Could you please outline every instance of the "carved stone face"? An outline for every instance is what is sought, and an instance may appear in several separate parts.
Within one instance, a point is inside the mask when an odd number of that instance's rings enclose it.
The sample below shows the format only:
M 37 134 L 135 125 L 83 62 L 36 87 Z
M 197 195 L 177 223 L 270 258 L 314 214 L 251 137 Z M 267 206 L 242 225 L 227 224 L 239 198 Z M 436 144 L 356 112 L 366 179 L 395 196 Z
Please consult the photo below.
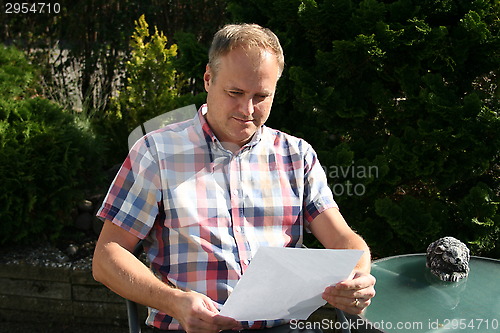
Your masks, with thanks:
M 469 266 L 470 254 L 469 250 L 465 244 L 453 237 L 444 237 L 430 244 L 427 249 L 427 257 L 426 264 L 432 273 L 444 281 L 451 281 L 455 282 L 467 276 L 469 272 Z

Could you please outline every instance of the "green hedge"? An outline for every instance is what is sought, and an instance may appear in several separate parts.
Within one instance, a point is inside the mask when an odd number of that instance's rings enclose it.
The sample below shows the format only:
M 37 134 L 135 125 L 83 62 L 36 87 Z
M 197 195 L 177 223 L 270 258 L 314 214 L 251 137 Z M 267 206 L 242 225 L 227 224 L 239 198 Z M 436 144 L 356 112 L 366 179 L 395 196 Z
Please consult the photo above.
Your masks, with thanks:
M 279 85 L 269 124 L 305 138 L 315 147 L 326 170 L 342 211 L 351 225 L 367 239 L 377 256 L 424 251 L 429 243 L 442 236 L 455 236 L 468 244 L 475 254 L 500 257 L 500 163 L 499 158 L 500 136 L 500 20 L 500 2 L 492 0 L 394 0 L 276 0 L 271 3 L 265 0 L 228 1 L 234 21 L 256 22 L 268 27 L 277 33 L 284 47 L 287 67 Z
M 44 239 L 56 239 L 64 226 L 71 224 L 71 213 L 76 206 L 77 200 L 81 199 L 99 177 L 101 171 L 99 167 L 102 148 L 86 121 L 64 110 L 56 104 L 40 97 L 30 97 L 24 96 L 32 85 L 31 81 L 35 76 L 34 71 L 25 59 L 21 52 L 11 48 L 0 47 L 0 75 L 9 76 L 9 82 L 16 82 L 16 91 L 6 84 L 0 87 L 0 244 L 19 242 L 32 242 Z
M 0 45 L 0 99 L 20 97 L 29 91 L 29 88 L 33 81 L 35 75 L 34 70 L 22 53 L 12 47 L 7 47 Z

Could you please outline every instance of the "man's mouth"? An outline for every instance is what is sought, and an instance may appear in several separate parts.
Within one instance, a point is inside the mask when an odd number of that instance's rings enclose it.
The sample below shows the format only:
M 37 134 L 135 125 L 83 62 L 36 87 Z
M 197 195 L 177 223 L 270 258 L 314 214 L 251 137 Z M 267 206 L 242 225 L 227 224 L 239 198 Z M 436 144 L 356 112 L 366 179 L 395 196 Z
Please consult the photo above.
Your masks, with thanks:
M 235 117 L 232 118 L 241 123 L 247 124 L 250 123 L 253 123 L 254 119 L 247 119 Z

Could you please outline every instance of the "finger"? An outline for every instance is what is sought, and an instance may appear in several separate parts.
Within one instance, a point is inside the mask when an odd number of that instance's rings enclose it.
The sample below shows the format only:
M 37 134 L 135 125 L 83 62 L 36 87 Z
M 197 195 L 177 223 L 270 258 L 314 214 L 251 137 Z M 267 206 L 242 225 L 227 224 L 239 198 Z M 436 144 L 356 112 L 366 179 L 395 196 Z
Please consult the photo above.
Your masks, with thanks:
M 375 279 L 372 275 L 368 274 L 361 273 L 357 272 L 352 279 L 348 279 L 340 282 L 335 285 L 337 288 L 342 289 L 361 289 L 368 288 L 374 285 L 376 281 Z
M 211 300 L 200 294 L 194 294 L 195 298 L 198 302 L 191 310 L 182 325 L 188 333 L 207 332 L 218 332 L 219 330 L 215 322 L 214 318 L 218 312 Z
M 194 317 L 190 317 L 182 326 L 186 332 L 190 333 L 207 332 L 211 332 L 215 333 L 219 331 L 218 327 L 215 325 L 208 323 L 204 321 L 199 318 Z
M 326 288 L 323 294 L 329 296 L 338 297 L 342 297 L 352 299 L 357 299 L 355 298 L 363 299 L 367 299 L 372 298 L 375 294 L 375 290 L 371 288 L 368 288 L 360 290 L 355 290 L 347 289 L 349 290 L 340 289 L 333 287 L 330 287 Z
M 372 300 L 368 299 L 356 298 L 348 307 L 345 311 L 349 313 L 356 314 L 360 314 L 368 307 Z
M 205 314 L 200 313 L 200 317 L 192 319 L 189 324 L 191 329 L 201 330 L 213 332 L 218 332 L 222 330 L 242 329 L 241 323 L 237 321 L 232 318 L 216 315 L 210 317 Z
M 218 308 L 217 307 L 215 302 L 209 298 L 205 296 L 204 302 L 205 306 L 209 311 L 215 313 L 213 314 L 218 314 L 219 312 Z
M 243 328 L 240 322 L 232 318 L 224 316 L 219 315 L 215 315 L 217 316 L 214 316 L 214 321 L 215 325 L 219 327 L 222 330 L 226 330 L 235 329 L 240 330 Z
M 323 297 L 327 302 L 333 306 L 347 313 L 359 315 L 370 305 L 371 301 L 370 299 L 361 299 L 342 297 Z
M 215 318 L 218 313 L 218 311 L 214 306 L 213 308 L 208 306 L 208 304 L 204 304 L 204 306 L 197 310 L 197 318 L 204 322 L 212 324 L 215 324 Z
M 371 299 L 357 298 L 355 298 L 349 306 L 354 307 L 361 308 L 359 309 L 364 309 L 369 306 L 370 302 L 371 304 Z
M 219 311 L 215 305 L 212 300 L 208 299 L 205 303 L 206 307 L 206 311 L 200 312 L 200 319 L 205 322 L 211 326 L 215 326 L 219 330 L 223 330 L 237 328 L 241 326 L 240 322 L 239 322 L 232 318 L 224 316 L 219 315 Z

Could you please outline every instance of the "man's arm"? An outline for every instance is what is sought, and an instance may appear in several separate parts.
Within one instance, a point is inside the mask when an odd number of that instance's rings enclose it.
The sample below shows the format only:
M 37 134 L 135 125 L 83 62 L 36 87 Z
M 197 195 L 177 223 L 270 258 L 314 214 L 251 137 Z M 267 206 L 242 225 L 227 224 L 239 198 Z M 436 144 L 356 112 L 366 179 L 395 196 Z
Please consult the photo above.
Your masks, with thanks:
M 217 332 L 224 329 L 231 329 L 239 326 L 238 322 L 230 318 L 220 316 L 211 299 L 204 295 L 194 292 L 185 292 L 171 287 L 161 281 L 139 260 L 131 253 L 139 239 L 130 233 L 106 220 L 97 243 L 92 264 L 93 277 L 121 296 L 135 302 L 155 308 L 177 319 L 185 330 L 189 332 Z
M 375 294 L 374 286 L 375 282 L 375 278 L 370 274 L 371 264 L 371 257 L 369 248 L 364 240 L 349 227 L 337 208 L 330 208 L 319 214 L 310 224 L 310 230 L 325 248 L 334 249 L 359 249 L 365 251 L 355 268 L 353 274 L 352 278 L 341 282 L 334 286 L 327 287 L 322 297 L 333 306 L 352 314 L 360 314 L 370 303 L 372 298 Z

